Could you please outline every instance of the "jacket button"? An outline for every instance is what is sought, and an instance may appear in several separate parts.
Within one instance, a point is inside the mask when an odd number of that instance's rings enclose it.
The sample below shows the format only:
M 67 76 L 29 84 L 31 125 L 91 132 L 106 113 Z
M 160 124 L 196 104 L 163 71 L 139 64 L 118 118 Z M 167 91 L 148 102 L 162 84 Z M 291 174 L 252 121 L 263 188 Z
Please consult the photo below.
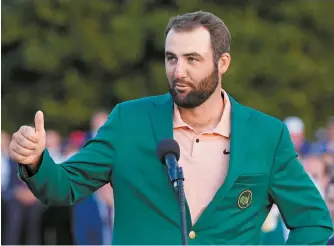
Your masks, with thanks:
M 189 237 L 190 239 L 194 239 L 196 237 L 196 233 L 194 231 L 190 231 L 189 233 Z

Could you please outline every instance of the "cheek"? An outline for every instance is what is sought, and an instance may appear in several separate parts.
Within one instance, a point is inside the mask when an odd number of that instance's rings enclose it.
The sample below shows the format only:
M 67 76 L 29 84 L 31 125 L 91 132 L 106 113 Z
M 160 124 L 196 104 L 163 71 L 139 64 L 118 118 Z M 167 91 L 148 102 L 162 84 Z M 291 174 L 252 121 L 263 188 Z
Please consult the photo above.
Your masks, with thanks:
M 166 74 L 167 78 L 170 80 L 172 80 L 174 75 L 174 68 L 172 66 L 168 65 L 165 66 Z

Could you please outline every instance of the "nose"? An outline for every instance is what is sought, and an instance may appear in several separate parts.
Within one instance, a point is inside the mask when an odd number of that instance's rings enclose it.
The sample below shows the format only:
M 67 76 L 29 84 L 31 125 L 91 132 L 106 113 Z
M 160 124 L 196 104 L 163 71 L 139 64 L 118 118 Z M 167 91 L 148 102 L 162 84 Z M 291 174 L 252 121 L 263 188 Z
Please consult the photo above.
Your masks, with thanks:
M 178 62 L 175 69 L 174 74 L 174 79 L 177 80 L 183 79 L 186 78 L 186 69 L 184 65 L 179 61 Z

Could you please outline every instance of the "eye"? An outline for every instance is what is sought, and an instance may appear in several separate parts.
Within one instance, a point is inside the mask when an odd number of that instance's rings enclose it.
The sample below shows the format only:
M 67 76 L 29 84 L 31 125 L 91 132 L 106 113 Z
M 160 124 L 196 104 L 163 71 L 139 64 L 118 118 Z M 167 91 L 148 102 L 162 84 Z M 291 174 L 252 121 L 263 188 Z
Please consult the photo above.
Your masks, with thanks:
M 167 62 L 168 61 L 172 63 L 176 62 L 177 58 L 176 60 L 176 57 L 172 56 L 168 56 L 167 58 Z
M 193 57 L 188 57 L 188 61 L 189 63 L 193 63 L 197 60 Z

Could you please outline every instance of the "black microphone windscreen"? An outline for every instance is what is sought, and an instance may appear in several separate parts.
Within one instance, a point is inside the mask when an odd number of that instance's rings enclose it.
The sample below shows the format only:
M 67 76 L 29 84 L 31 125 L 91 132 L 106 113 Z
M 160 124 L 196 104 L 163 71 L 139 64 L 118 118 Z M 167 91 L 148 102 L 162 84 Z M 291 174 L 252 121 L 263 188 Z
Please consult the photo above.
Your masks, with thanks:
M 164 158 L 165 156 L 166 155 L 170 153 L 175 155 L 177 160 L 178 161 L 180 157 L 180 148 L 178 143 L 173 139 L 163 139 L 158 143 L 156 151 L 160 161 L 161 161 L 161 163 L 165 164 Z

